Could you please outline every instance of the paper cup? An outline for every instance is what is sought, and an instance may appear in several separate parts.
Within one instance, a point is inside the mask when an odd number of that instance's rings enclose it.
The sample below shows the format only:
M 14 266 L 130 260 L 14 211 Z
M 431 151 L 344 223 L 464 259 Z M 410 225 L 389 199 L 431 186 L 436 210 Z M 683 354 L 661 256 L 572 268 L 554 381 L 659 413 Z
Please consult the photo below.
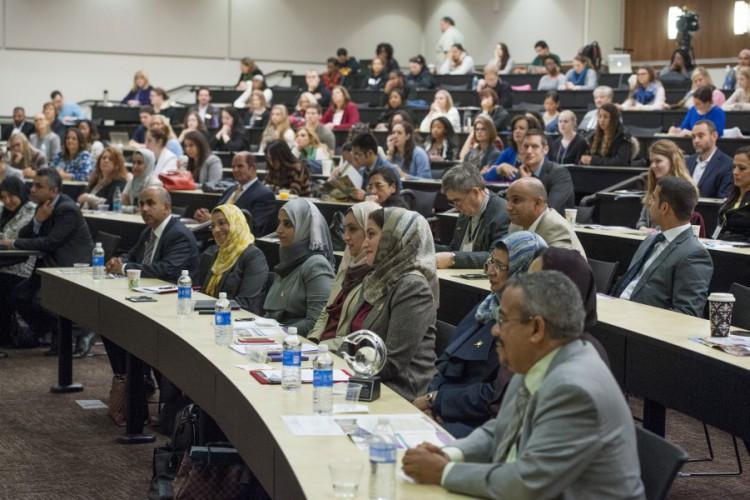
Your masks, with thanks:
M 729 335 L 732 319 L 732 314 L 735 298 L 733 294 L 729 293 L 711 293 L 708 298 L 710 325 L 710 333 L 711 337 L 726 337 Z
M 128 286 L 129 290 L 133 290 L 138 287 L 140 287 L 141 273 L 141 269 L 128 269 L 127 272 Z
M 691 225 L 693 232 L 696 237 L 700 237 L 700 232 L 701 226 L 699 225 Z
M 565 209 L 565 217 L 568 222 L 572 225 L 575 225 L 576 221 L 577 213 L 577 209 Z

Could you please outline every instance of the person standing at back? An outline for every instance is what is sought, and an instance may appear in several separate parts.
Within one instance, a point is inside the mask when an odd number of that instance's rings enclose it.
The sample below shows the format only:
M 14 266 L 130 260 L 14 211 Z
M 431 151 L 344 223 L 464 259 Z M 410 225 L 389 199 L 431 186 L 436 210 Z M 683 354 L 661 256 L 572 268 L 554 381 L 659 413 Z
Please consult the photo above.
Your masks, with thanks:
M 456 44 L 464 44 L 464 36 L 455 26 L 455 21 L 450 16 L 443 16 L 439 23 L 441 34 L 436 46 L 436 61 L 438 65 L 443 63 L 443 61 L 449 57 L 449 53 L 452 47 Z

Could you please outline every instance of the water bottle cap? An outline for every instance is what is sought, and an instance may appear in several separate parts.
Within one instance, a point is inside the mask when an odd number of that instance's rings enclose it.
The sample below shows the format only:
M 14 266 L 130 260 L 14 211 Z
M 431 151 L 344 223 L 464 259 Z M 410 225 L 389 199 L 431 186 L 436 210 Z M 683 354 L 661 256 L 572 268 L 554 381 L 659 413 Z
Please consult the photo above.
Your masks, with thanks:
M 102 243 L 100 242 L 96 242 L 95 247 L 98 248 L 102 248 Z
M 319 354 L 320 353 L 325 353 L 329 352 L 329 346 L 326 344 L 320 344 L 318 347 Z
M 291 335 L 297 335 L 297 328 L 295 327 L 289 327 L 288 330 L 288 334 Z
M 220 300 L 228 298 L 226 292 L 220 292 L 219 294 L 219 298 Z
M 182 276 L 186 276 L 189 275 L 189 271 L 187 270 L 182 270 L 181 273 Z

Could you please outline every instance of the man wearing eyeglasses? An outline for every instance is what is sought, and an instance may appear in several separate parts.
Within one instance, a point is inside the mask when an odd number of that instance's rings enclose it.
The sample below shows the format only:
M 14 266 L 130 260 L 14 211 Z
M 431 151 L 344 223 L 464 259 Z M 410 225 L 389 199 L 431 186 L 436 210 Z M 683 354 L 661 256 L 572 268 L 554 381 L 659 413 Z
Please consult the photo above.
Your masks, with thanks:
M 496 338 L 499 362 L 515 373 L 509 384 L 498 415 L 470 434 L 441 449 L 427 442 L 406 451 L 402 464 L 404 472 L 421 484 L 438 484 L 451 491 L 474 497 L 520 499 L 549 498 L 602 499 L 645 499 L 638 456 L 635 429 L 630 411 L 616 381 L 592 345 L 581 341 L 585 313 L 578 289 L 569 278 L 557 271 L 543 271 L 511 278 L 503 294 L 492 335 Z
M 452 167 L 446 172 L 442 180 L 442 191 L 459 214 L 451 243 L 447 245 L 436 245 L 436 264 L 438 268 L 476 269 L 481 267 L 488 257 L 493 242 L 506 235 L 510 221 L 505 200 L 487 190 L 482 176 L 474 166 L 466 163 Z

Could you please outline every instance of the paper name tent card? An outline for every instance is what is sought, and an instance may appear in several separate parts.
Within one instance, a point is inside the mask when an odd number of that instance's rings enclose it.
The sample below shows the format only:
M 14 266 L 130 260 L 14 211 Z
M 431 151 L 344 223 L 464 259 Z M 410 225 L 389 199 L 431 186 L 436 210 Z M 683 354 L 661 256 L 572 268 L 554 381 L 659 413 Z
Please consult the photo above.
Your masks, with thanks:
M 176 293 L 178 290 L 177 286 L 171 285 L 164 285 L 162 286 L 143 286 L 134 288 L 133 290 L 143 293 L 156 294 L 161 294 Z
M 250 375 L 262 384 L 280 384 L 282 378 L 280 369 L 271 369 L 269 370 L 251 370 Z M 344 382 L 348 381 L 351 375 L 349 372 L 339 369 L 333 369 L 333 382 Z M 301 371 L 301 379 L 302 383 L 313 383 L 313 368 L 303 368 Z

